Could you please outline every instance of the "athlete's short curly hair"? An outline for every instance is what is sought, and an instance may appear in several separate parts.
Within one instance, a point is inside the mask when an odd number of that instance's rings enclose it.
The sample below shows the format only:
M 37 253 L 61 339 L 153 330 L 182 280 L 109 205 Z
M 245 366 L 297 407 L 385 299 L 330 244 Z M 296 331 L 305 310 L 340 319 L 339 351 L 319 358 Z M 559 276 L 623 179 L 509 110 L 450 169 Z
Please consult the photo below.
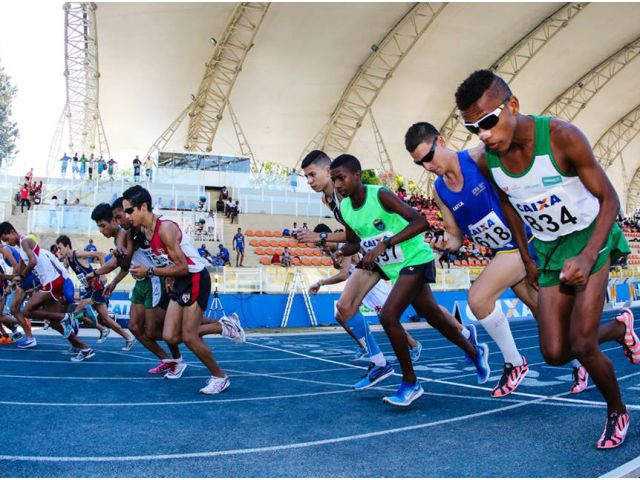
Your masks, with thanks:
M 349 172 L 353 173 L 360 172 L 362 169 L 360 162 L 355 156 L 348 154 L 342 154 L 335 159 L 331 164 L 330 169 L 334 169 L 340 167 L 346 168 Z
M 496 95 L 501 100 L 512 95 L 510 88 L 504 80 L 493 72 L 489 70 L 477 70 L 464 80 L 458 87 L 455 94 L 457 108 L 461 111 L 465 111 L 474 103 L 479 100 L 485 92 L 491 88 L 495 89 Z

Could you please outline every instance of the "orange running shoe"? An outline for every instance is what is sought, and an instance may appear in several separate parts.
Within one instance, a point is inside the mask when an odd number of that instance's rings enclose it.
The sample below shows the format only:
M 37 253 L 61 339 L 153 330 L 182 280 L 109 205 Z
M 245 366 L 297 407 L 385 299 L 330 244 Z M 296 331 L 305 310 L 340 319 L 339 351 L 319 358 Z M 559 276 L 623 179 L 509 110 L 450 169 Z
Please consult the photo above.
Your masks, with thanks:
M 574 383 L 570 390 L 570 393 L 575 394 L 583 392 L 587 388 L 589 375 L 585 368 L 582 366 L 578 368 L 573 368 Z
M 632 364 L 636 364 L 640 363 L 640 340 L 634 330 L 634 316 L 630 309 L 626 308 L 623 308 L 621 313 L 616 317 L 616 321 L 622 323 L 625 327 L 625 333 L 623 345 L 624 353 L 627 358 Z
M 524 363 L 520 366 L 515 366 L 510 363 L 505 363 L 503 373 L 498 383 L 491 393 L 491 397 L 502 397 L 510 394 L 516 389 L 525 377 L 529 370 L 526 359 L 523 355 L 522 359 Z
M 608 415 L 605 425 L 605 429 L 597 444 L 597 449 L 609 449 L 619 447 L 624 441 L 628 430 L 629 422 L 629 417 L 628 413 L 623 413 L 613 412 Z

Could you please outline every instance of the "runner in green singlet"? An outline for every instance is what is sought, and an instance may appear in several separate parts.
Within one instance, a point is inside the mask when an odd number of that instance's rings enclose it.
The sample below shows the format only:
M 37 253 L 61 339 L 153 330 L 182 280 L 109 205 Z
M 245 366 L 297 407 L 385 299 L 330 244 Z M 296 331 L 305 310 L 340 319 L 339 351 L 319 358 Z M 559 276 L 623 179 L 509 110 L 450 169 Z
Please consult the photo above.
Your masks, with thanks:
M 524 115 L 519 112 L 519 102 L 504 80 L 487 70 L 480 70 L 470 75 L 457 89 L 456 102 L 468 130 L 477 135 L 485 145 L 485 153 L 479 160 L 479 166 L 493 179 L 500 193 L 503 212 L 520 250 L 530 284 L 539 288 L 538 319 L 542 354 L 549 365 L 561 365 L 576 357 L 586 369 L 603 395 L 608 405 L 608 415 L 604 431 L 596 446 L 602 449 L 618 447 L 623 442 L 628 428 L 629 420 L 611 361 L 600 351 L 598 343 L 611 339 L 623 338 L 626 355 L 632 363 L 640 362 L 640 343 L 633 330 L 633 317 L 629 309 L 604 329 L 599 329 L 608 281 L 610 260 L 629 253 L 629 247 L 615 221 L 620 206 L 615 190 L 595 158 L 585 135 L 575 126 L 559 119 Z M 540 268 L 531 260 L 524 233 L 523 221 L 531 227 Z
M 435 282 L 435 270 L 433 251 L 420 234 L 428 228 L 426 219 L 390 191 L 380 187 L 364 185 L 361 180 L 361 164 L 353 155 L 342 154 L 331 163 L 331 175 L 335 188 L 343 199 L 340 204 L 340 210 L 346 227 L 347 242 L 336 254 L 337 259 L 355 254 L 362 248 L 366 253 L 362 263 L 370 269 L 376 263 L 394 284 L 378 317 L 389 339 L 402 369 L 402 383 L 395 395 L 383 398 L 385 402 L 395 405 L 407 406 L 425 393 L 416 377 L 410 357 L 406 334 L 400 323 L 400 316 L 408 306 L 412 305 L 418 314 L 423 317 L 453 343 L 460 347 L 473 361 L 478 372 L 478 383 L 485 383 L 490 374 L 488 359 L 489 352 L 486 344 L 474 346 L 460 332 L 456 322 L 447 318 L 437 304 L 428 284 Z

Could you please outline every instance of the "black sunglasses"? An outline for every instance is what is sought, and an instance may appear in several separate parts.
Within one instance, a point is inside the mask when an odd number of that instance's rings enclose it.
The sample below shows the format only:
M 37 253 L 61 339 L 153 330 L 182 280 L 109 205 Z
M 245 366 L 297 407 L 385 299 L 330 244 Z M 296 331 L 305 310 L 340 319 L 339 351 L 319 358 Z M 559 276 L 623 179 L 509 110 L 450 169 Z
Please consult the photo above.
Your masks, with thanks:
M 131 215 L 134 211 L 134 207 L 128 207 L 130 208 L 125 208 L 124 211 L 126 214 Z
M 465 128 L 473 134 L 478 134 L 480 130 L 489 130 L 498 124 L 500 115 L 507 104 L 508 100 L 512 97 L 507 97 L 495 110 L 487 114 L 480 119 L 476 122 L 470 123 L 464 122 Z
M 434 140 L 430 149 L 427 153 L 422 159 L 418 160 L 414 160 L 414 164 L 421 166 L 425 163 L 431 162 L 433 159 L 435 153 L 436 145 L 436 143 L 438 138 L 437 136 Z

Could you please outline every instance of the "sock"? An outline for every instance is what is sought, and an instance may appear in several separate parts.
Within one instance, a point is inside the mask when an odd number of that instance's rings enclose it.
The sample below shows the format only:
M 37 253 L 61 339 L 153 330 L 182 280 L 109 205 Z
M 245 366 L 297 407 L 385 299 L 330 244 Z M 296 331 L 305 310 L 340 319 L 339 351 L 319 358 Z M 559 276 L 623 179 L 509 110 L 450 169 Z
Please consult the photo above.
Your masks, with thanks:
M 509 322 L 498 304 L 496 304 L 492 313 L 483 319 L 479 320 L 479 322 L 499 347 L 503 355 L 505 363 L 510 363 L 515 366 L 521 366 L 523 363 L 522 357 L 518 351 L 510 329 Z
M 469 339 L 471 334 L 469 329 L 465 326 L 463 324 L 462 328 L 461 333 L 464 337 L 464 338 L 468 340 Z
M 572 359 L 570 363 L 571 364 L 573 368 L 580 368 L 582 366 L 580 362 L 576 359 Z
M 357 338 L 364 343 L 369 353 L 370 359 L 377 366 L 382 366 L 386 365 L 386 360 L 370 330 L 369 326 L 364 317 L 359 311 L 355 316 L 348 320 L 347 325 L 350 327 Z

